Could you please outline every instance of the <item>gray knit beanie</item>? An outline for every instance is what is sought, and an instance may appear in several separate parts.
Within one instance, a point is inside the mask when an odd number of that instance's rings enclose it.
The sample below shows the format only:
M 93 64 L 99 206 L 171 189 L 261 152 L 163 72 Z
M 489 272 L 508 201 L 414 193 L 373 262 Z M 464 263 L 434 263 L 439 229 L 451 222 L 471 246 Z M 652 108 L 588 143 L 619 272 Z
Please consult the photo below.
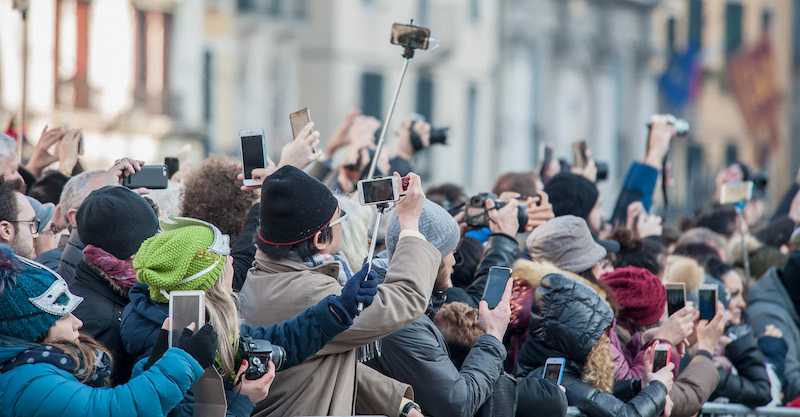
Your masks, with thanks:
M 455 250 L 460 239 L 460 230 L 458 224 L 446 210 L 432 201 L 426 199 L 424 205 L 423 210 L 420 216 L 418 225 L 420 233 L 433 245 L 439 250 L 442 259 L 450 253 Z M 386 233 L 386 245 L 389 259 L 391 260 L 398 242 L 401 229 L 400 230 L 399 218 L 396 211 L 392 211 Z

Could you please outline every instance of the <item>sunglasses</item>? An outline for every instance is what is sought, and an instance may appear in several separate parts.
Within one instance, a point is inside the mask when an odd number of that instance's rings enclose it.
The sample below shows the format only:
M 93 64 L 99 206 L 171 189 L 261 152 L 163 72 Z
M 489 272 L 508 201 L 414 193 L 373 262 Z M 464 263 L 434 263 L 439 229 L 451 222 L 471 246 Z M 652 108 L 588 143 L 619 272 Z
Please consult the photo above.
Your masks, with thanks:
M 336 220 L 329 223 L 328 227 L 332 227 L 342 222 L 347 220 L 347 214 L 344 210 L 340 208 L 339 211 L 340 214 L 340 218 Z

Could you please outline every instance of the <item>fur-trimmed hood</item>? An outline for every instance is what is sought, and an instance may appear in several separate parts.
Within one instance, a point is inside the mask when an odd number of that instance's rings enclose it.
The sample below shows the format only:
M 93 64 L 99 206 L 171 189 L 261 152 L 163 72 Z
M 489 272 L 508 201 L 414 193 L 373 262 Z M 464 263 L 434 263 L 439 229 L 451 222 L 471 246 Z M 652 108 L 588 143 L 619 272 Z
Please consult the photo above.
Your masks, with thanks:
M 608 295 L 605 290 L 596 284 L 589 281 L 585 278 L 575 273 L 558 268 L 556 265 L 546 261 L 531 261 L 520 259 L 512 265 L 512 279 L 527 282 L 531 287 L 536 288 L 540 283 L 542 278 L 549 274 L 557 273 L 587 285 L 596 291 L 604 300 L 608 301 Z
M 705 273 L 702 267 L 694 259 L 677 255 L 671 255 L 666 258 L 663 282 L 683 282 L 687 292 L 691 292 L 696 291 L 705 280 Z

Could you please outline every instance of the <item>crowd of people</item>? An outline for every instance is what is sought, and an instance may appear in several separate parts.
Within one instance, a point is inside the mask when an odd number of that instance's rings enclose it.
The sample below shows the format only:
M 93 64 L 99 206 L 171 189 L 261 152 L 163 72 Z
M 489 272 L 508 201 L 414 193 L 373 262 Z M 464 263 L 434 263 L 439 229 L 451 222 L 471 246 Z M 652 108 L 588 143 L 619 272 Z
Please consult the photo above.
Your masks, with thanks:
M 375 136 L 382 123 L 353 110 L 323 145 L 312 121 L 284 147 L 279 160 L 250 173 L 261 185 L 244 186 L 242 167 L 235 158 L 214 154 L 194 168 L 185 163 L 163 190 L 123 188 L 123 179 L 139 171 L 146 162 L 122 157 L 106 170 L 83 170 L 78 152 L 79 130 L 46 129 L 23 166 L 14 139 L 0 133 L 0 414 L 17 416 L 128 415 L 190 416 L 201 403 L 195 383 L 213 367 L 222 380 L 229 416 L 308 416 L 368 414 L 390 416 L 564 416 L 571 405 L 590 417 L 696 416 L 705 402 L 720 401 L 749 406 L 800 404 L 800 176 L 768 217 L 761 188 L 738 208 L 712 201 L 675 225 L 652 213 L 674 131 L 670 116 L 653 115 L 646 154 L 630 165 L 618 195 L 600 196 L 595 161 L 571 168 L 552 161 L 525 172 L 501 173 L 491 192 L 472 197 L 458 183 L 425 187 L 413 170 L 414 153 L 430 145 L 430 124 L 405 121 L 391 148 L 377 155 L 377 175 L 394 176 L 408 187 L 377 223 L 374 206 L 359 205 L 356 189 L 375 157 Z M 170 293 L 192 289 L 204 294 L 205 322 L 189 324 L 170 344 Z M 266 340 L 286 353 L 279 364 L 269 360 L 258 373 L 245 347 L 249 340 Z M 483 300 L 492 267 L 512 269 L 496 307 Z M 736 162 L 718 173 L 717 188 L 749 179 L 748 166 Z M 699 291 L 711 284 L 718 295 L 710 316 L 701 316 Z M 668 310 L 667 286 L 685 288 L 682 306 Z M 558 379 L 545 378 L 545 366 L 555 357 L 564 365 Z M 617 202 L 609 217 L 601 209 L 603 198 Z M 655 351 L 669 353 L 660 366 Z

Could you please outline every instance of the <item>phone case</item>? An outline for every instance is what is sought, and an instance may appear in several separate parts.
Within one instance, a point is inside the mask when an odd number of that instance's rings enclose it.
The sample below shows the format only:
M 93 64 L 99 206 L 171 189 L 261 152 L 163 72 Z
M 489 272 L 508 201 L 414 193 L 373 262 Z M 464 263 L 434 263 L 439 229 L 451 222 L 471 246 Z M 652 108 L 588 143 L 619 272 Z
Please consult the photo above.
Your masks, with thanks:
M 141 166 L 141 170 L 124 178 L 123 181 L 123 185 L 128 188 L 134 189 L 138 188 L 159 189 L 166 189 L 168 185 L 167 168 L 163 165 L 146 165 Z
M 482 300 L 487 301 L 489 309 L 495 308 L 499 302 L 505 290 L 506 284 L 511 275 L 512 270 L 510 268 L 500 267 L 490 267 L 489 274 L 482 298 Z
M 245 157 L 246 153 L 244 147 L 243 138 L 247 137 L 260 136 L 261 138 L 261 146 L 262 160 L 259 167 L 254 165 L 250 170 L 267 166 L 267 156 L 265 138 L 263 129 L 244 129 L 239 131 L 240 147 L 240 154 L 242 163 L 243 185 L 248 186 L 260 185 L 259 181 L 255 179 L 248 179 L 245 172 L 250 164 L 245 164 Z M 249 153 L 246 155 L 253 157 Z

